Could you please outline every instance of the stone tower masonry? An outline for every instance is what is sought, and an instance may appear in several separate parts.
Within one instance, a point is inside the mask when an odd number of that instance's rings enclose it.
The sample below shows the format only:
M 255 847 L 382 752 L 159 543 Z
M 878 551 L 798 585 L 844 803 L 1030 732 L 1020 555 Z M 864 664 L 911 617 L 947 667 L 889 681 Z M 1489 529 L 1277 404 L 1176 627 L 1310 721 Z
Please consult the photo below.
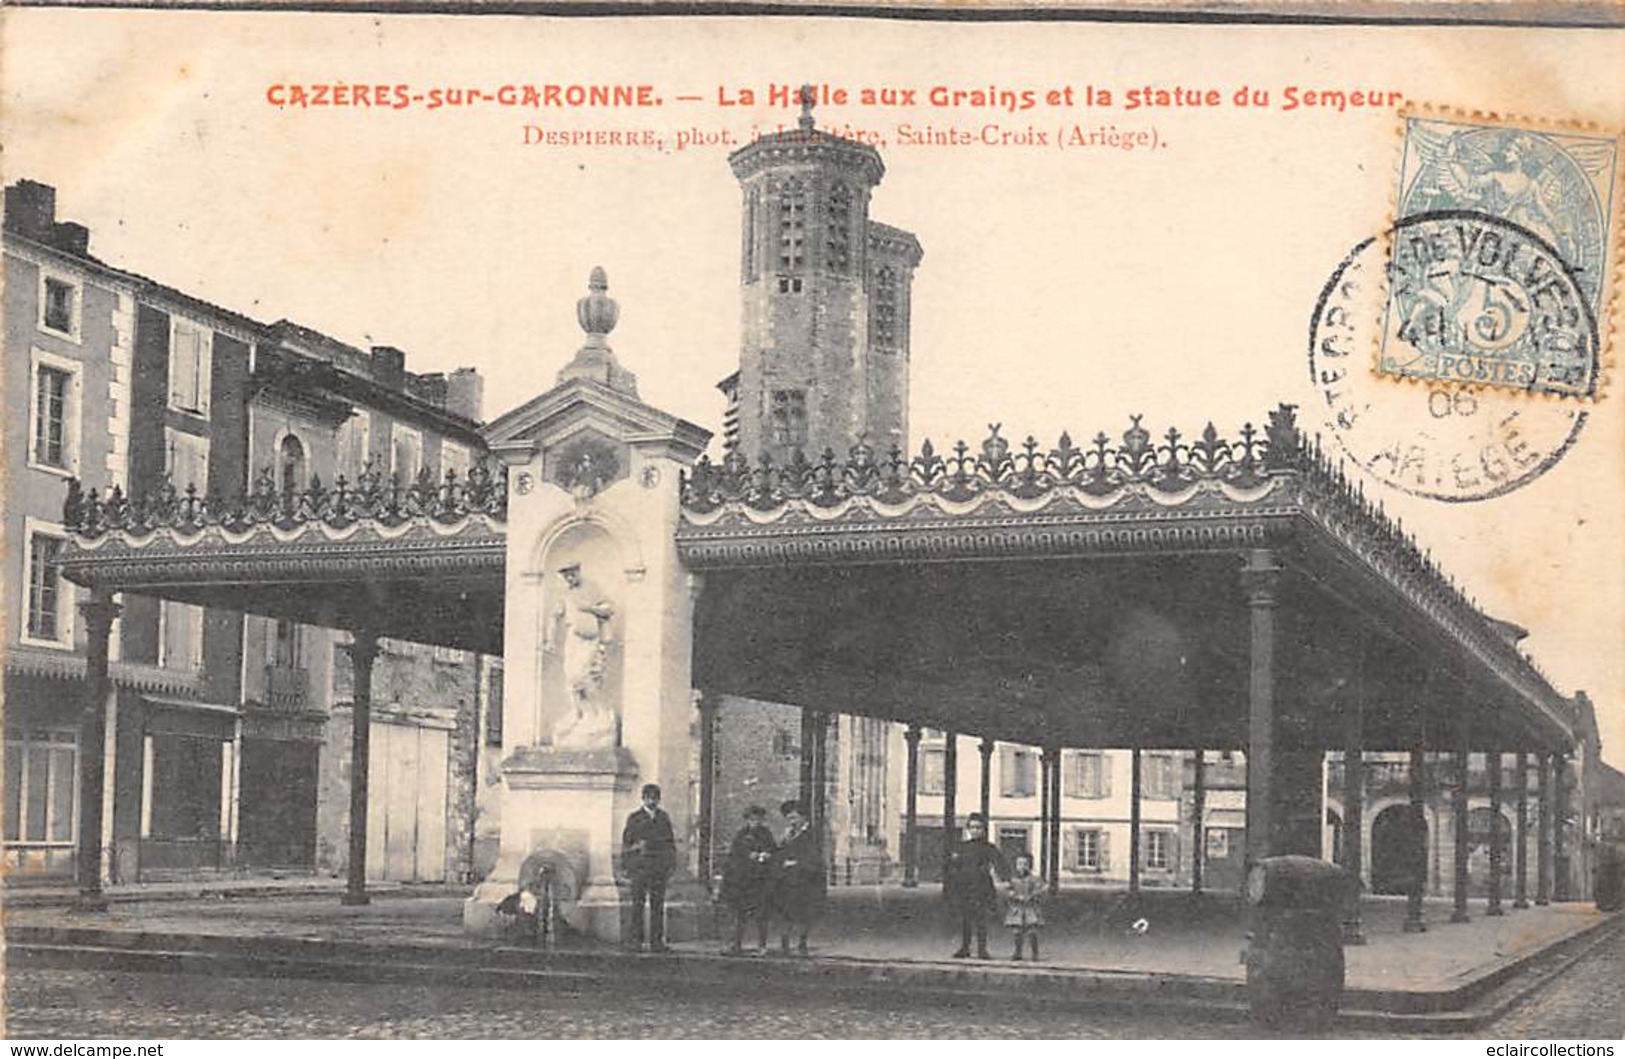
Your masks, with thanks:
M 813 461 L 828 447 L 841 457 L 861 438 L 882 455 L 895 444 L 907 448 L 909 329 L 912 278 L 923 252 L 914 234 L 869 220 L 870 196 L 885 172 L 880 155 L 873 147 L 817 130 L 806 102 L 797 128 L 763 136 L 730 155 L 729 162 L 743 190 L 742 337 L 739 371 L 722 385 L 738 423 L 728 440 L 749 458 L 765 452 L 782 465 L 799 449 Z

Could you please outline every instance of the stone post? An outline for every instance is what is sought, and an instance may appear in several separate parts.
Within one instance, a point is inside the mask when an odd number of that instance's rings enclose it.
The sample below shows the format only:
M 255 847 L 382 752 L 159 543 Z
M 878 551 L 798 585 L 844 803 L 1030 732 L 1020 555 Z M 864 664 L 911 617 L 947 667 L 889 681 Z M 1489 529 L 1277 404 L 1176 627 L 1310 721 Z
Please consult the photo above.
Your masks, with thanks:
M 1062 765 L 1062 752 L 1059 746 L 1050 749 L 1050 779 L 1049 788 L 1050 804 L 1049 821 L 1050 833 L 1048 875 L 1051 895 L 1058 893 L 1062 851 L 1061 831 Z
M 87 638 L 85 699 L 80 724 L 79 809 L 77 856 L 77 894 L 72 907 L 78 911 L 105 911 L 108 906 L 102 887 L 103 833 L 103 807 L 105 768 L 106 717 L 111 684 L 109 673 L 109 645 L 111 628 L 121 609 L 106 591 L 97 590 L 79 608 L 86 624 Z
M 1040 762 L 1039 850 L 1038 871 L 1046 877 L 1051 877 L 1051 859 L 1050 855 L 1051 835 L 1051 787 L 1052 779 L 1051 758 L 1052 750 L 1048 746 L 1041 748 Z

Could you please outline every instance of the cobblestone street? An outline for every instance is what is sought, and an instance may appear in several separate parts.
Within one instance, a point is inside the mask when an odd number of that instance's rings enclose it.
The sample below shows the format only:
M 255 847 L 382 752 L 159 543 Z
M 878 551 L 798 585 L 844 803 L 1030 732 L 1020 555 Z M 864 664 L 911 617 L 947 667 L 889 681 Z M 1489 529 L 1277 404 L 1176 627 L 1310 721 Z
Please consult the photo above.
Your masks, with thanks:
M 1565 974 L 1484 1031 L 1483 1036 L 1509 1040 L 1530 1040 L 1546 1038 L 1568 1038 L 1617 1040 L 1625 1038 L 1625 932 L 1615 931 Z
M 10 1035 L 16 1038 L 473 1038 L 941 1038 L 962 1034 L 968 1021 L 983 1038 L 1246 1038 L 1254 1035 L 1247 1024 L 1194 1020 L 1177 1016 L 1012 1009 L 991 1000 L 971 1006 L 922 1003 L 908 1010 L 890 1010 L 858 1000 L 777 993 L 767 996 L 669 997 L 612 993 L 561 995 L 451 987 L 337 984 L 319 981 L 213 978 L 178 975 L 22 970 L 9 979 Z M 1619 1038 L 1625 1030 L 1625 933 L 1616 933 L 1517 1011 L 1473 1036 L 1496 1039 Z
M 256 979 L 222 979 L 175 975 L 23 970 L 10 979 L 10 1035 L 18 1039 L 133 1038 L 459 1038 L 930 1039 L 956 1036 L 971 1021 L 981 1036 L 999 1038 L 1248 1037 L 1246 1025 L 1194 1022 L 1170 1016 L 1151 1018 L 1001 1010 L 993 1001 L 968 1007 L 939 1005 L 897 1012 L 857 1001 L 779 994 L 760 998 L 738 995 L 709 998 L 634 995 L 621 989 L 607 994 L 551 996 L 521 991 Z

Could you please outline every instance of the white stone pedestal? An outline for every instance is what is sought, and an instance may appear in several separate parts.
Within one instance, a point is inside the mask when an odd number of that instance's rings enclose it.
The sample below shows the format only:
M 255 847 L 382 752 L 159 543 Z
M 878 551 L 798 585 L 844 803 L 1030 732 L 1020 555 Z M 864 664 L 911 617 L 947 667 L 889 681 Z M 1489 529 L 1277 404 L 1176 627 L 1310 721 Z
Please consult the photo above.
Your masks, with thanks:
M 536 747 L 520 749 L 502 764 L 506 789 L 501 851 L 495 868 L 464 904 L 463 924 L 470 933 L 495 936 L 502 932 L 494 910 L 503 899 L 538 878 L 544 866 L 551 869 L 559 920 L 577 933 L 616 943 L 624 938 L 628 912 L 624 883 L 619 877 L 620 836 L 627 816 L 639 808 L 637 764 L 627 749 L 571 750 Z M 703 886 L 679 874 L 672 879 L 667 892 L 667 940 L 688 940 L 710 933 L 709 901 Z

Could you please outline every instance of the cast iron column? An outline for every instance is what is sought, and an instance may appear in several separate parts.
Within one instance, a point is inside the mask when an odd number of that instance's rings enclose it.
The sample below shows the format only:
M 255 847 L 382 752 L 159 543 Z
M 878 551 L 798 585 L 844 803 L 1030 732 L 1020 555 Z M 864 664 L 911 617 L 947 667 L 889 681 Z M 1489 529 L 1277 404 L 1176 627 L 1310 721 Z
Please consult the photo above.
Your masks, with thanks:
M 1528 752 L 1520 750 L 1516 756 L 1517 792 L 1514 879 L 1514 900 L 1512 906 L 1514 910 L 1529 908 L 1527 890 L 1528 772 Z
M 1062 775 L 1064 756 L 1063 750 L 1058 745 L 1052 754 L 1051 779 L 1051 893 L 1058 893 L 1063 855 L 1062 820 L 1062 801 L 1064 789 Z
M 696 702 L 699 712 L 700 738 L 700 775 L 698 832 L 699 852 L 699 876 L 709 893 L 712 885 L 714 850 L 713 816 L 714 808 L 716 707 L 711 697 L 702 693 L 696 693 Z
M 815 711 L 802 707 L 800 719 L 800 745 L 798 797 L 808 817 L 809 826 L 813 822 L 814 753 L 816 722 Z
M 1500 835 L 1502 828 L 1502 801 L 1501 778 L 1502 754 L 1497 751 L 1486 754 L 1491 818 L 1489 860 L 1490 879 L 1488 905 L 1485 913 L 1489 916 L 1500 916 L 1505 914 L 1502 905 L 1502 881 L 1503 859 Z
M 1344 755 L 1344 828 L 1342 840 L 1343 866 L 1350 876 L 1349 898 L 1342 924 L 1344 945 L 1365 945 L 1362 927 L 1361 904 L 1364 890 L 1363 847 L 1363 794 L 1364 776 L 1362 738 L 1360 715 L 1361 704 L 1356 703 Z
M 957 733 L 951 730 L 944 731 L 944 770 L 942 847 L 941 852 L 944 888 L 948 883 L 948 860 L 957 837 Z
M 1142 757 L 1140 748 L 1134 747 L 1131 752 L 1130 850 L 1129 871 L 1129 893 L 1131 897 L 1138 897 L 1140 890 L 1142 826 L 1141 821 Z
M 1537 756 L 1537 766 L 1539 770 L 1539 800 L 1540 830 L 1537 848 L 1537 878 L 1536 905 L 1543 906 L 1549 904 L 1551 899 L 1553 837 L 1552 772 L 1551 763 L 1553 755 L 1542 753 Z
M 1410 839 L 1406 853 L 1410 863 L 1406 910 L 1403 926 L 1404 933 L 1418 933 L 1427 931 L 1423 902 L 1427 879 L 1427 858 L 1428 834 L 1425 810 L 1425 777 L 1426 761 L 1423 748 L 1419 745 L 1411 749 L 1409 763 L 1409 804 L 1411 820 Z
M 111 628 L 121 609 L 107 592 L 98 590 L 79 608 L 87 629 L 86 688 L 80 727 L 79 811 L 77 853 L 77 894 L 73 906 L 77 911 L 105 911 L 108 905 L 102 890 L 103 810 L 107 702 L 111 685 L 109 675 L 109 644 Z
M 368 822 L 371 706 L 373 667 L 378 651 L 378 636 L 373 630 L 359 629 L 353 632 L 353 642 L 348 648 L 353 667 L 352 723 L 349 825 L 349 848 L 346 891 L 340 900 L 343 905 L 367 905 L 370 899 L 366 887 L 366 859 L 368 840 Z
M 1468 882 L 1469 824 L 1468 790 L 1470 754 L 1467 739 L 1467 726 L 1464 714 L 1459 724 L 1457 749 L 1455 753 L 1455 781 L 1452 793 L 1453 841 L 1453 908 L 1450 923 L 1465 923 L 1469 921 L 1467 906 Z
M 813 744 L 812 798 L 809 806 L 810 822 L 820 836 L 826 852 L 832 854 L 830 837 L 827 831 L 828 816 L 827 793 L 827 752 L 830 715 L 822 710 L 813 714 L 811 729 Z
M 921 732 L 918 724 L 910 724 L 904 734 L 906 749 L 906 774 L 905 821 L 903 843 L 904 876 L 903 885 L 909 887 L 918 887 L 918 853 L 917 806 L 919 771 L 919 747 Z
M 995 746 L 994 740 L 983 738 L 979 744 L 981 770 L 980 775 L 980 813 L 988 820 L 990 842 L 996 839 L 991 830 L 991 761 Z
M 1553 785 L 1552 800 L 1552 881 L 1550 893 L 1552 901 L 1562 902 L 1570 899 L 1570 875 L 1565 837 L 1568 806 L 1567 753 L 1553 753 L 1552 758 Z
M 1051 749 L 1043 746 L 1040 757 L 1040 786 L 1038 872 L 1042 876 L 1051 878 L 1050 865 L 1050 854 L 1051 832 L 1050 824 L 1051 802 Z
M 1193 776 L 1192 821 L 1192 896 L 1200 897 L 1203 893 L 1205 860 L 1205 804 L 1206 790 L 1205 767 L 1205 750 L 1199 749 L 1195 752 Z
M 1248 552 L 1241 576 L 1250 616 L 1249 717 L 1247 758 L 1246 825 L 1246 866 L 1270 856 L 1273 847 L 1271 798 L 1274 761 L 1273 752 L 1275 615 L 1280 568 L 1275 564 L 1273 553 L 1267 549 L 1253 549 Z

